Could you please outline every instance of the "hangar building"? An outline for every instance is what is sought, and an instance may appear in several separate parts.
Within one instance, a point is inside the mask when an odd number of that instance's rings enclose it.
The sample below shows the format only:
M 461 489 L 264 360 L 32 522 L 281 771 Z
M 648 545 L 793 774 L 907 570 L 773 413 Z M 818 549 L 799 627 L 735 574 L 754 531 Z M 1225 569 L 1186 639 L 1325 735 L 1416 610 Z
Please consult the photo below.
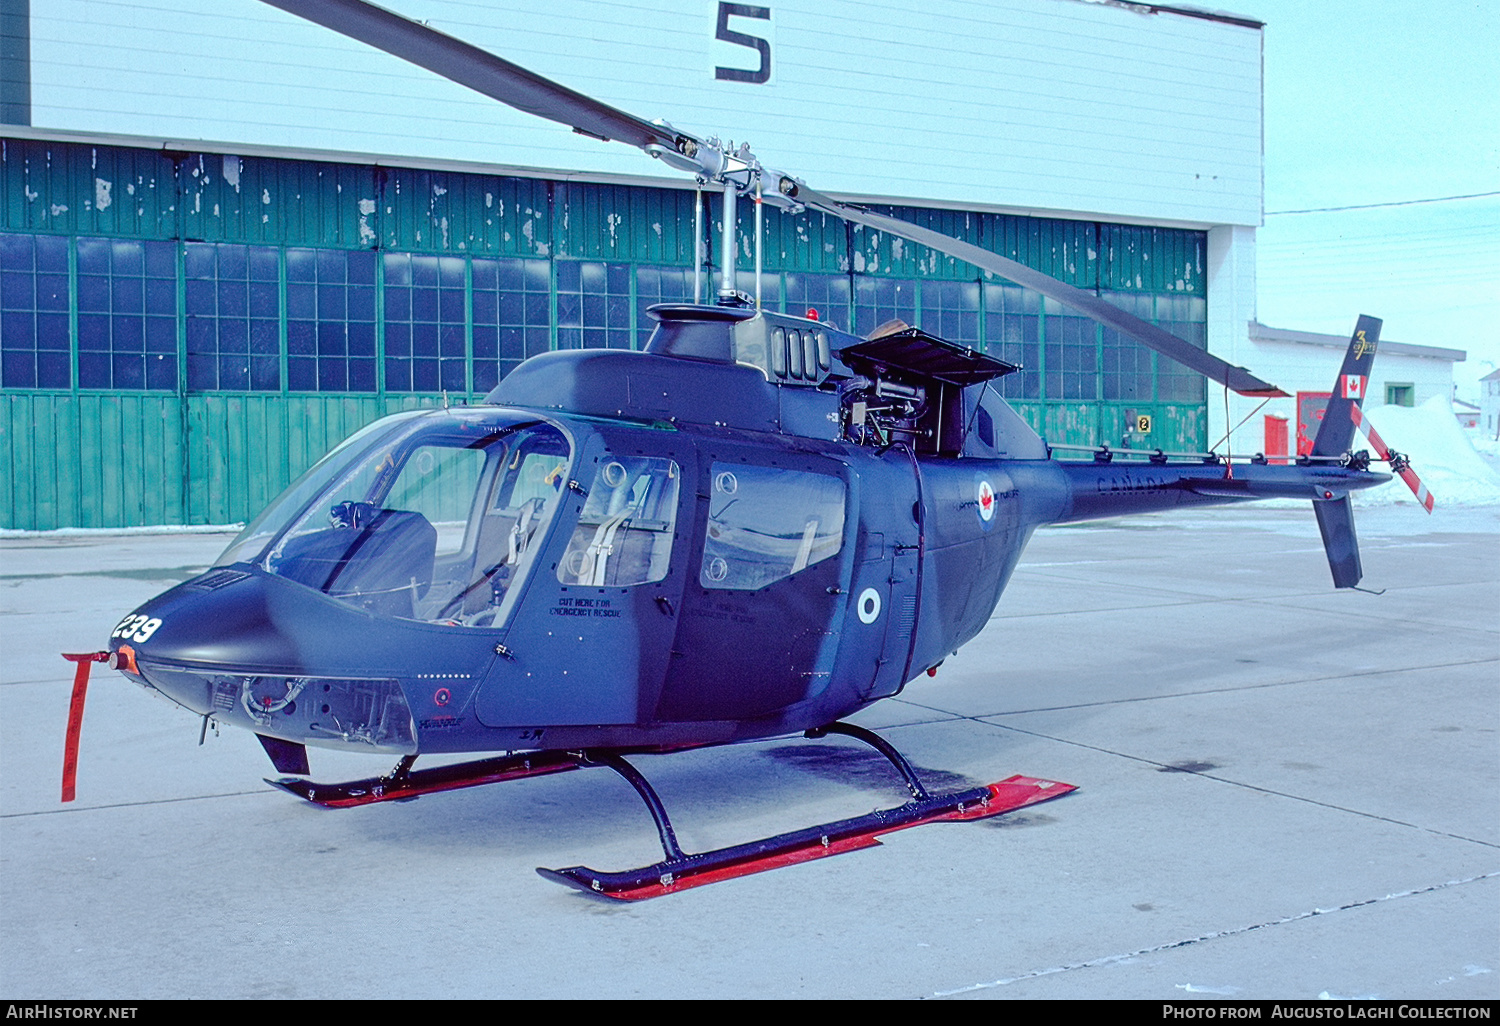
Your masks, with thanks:
M 650 303 L 692 297 L 695 259 L 713 273 L 718 197 L 631 147 L 594 140 L 526 115 L 256 0 L 0 0 L 5 68 L 0 77 L 0 452 L 0 526 L 31 529 L 243 522 L 339 438 L 379 415 L 418 404 L 477 401 L 526 355 L 572 346 L 641 347 Z M 644 5 L 591 0 L 386 0 L 390 7 L 629 112 L 752 146 L 758 157 L 839 198 L 868 204 L 991 249 L 1103 296 L 1232 362 L 1260 371 L 1254 321 L 1254 239 L 1262 214 L 1262 25 L 1251 18 L 1181 6 L 1096 0 L 939 0 L 921 5 L 835 0 L 658 0 Z M 1026 367 L 1002 381 L 1005 397 L 1052 443 L 1203 450 L 1253 406 L 1064 307 L 944 255 L 826 217 L 767 213 L 762 302 L 865 332 L 894 315 Z M 754 266 L 750 204 L 739 205 L 747 239 L 738 263 L 742 284 Z M 1260 449 L 1252 422 L 1236 449 Z

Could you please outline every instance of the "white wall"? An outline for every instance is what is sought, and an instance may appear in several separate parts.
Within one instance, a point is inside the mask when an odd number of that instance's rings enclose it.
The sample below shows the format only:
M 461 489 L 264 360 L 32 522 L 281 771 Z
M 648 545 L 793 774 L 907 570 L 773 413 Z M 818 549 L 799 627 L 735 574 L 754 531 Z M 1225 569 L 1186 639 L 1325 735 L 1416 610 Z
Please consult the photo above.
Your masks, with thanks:
M 1207 262 L 1208 350 L 1231 364 L 1244 367 L 1263 380 L 1279 384 L 1248 344 L 1248 325 L 1256 319 L 1256 269 L 1255 228 L 1241 226 L 1222 226 L 1208 230 Z M 1225 435 L 1230 425 L 1237 423 L 1260 402 L 1226 390 L 1210 380 L 1207 385 L 1208 445 L 1212 446 Z M 1231 440 L 1238 446 L 1242 432 L 1237 432 Z
M 1264 417 L 1270 413 L 1288 418 L 1288 448 L 1296 446 L 1295 395 L 1300 391 L 1331 393 L 1349 340 L 1345 337 L 1286 331 L 1250 326 L 1242 348 L 1243 362 L 1263 378 L 1291 393 L 1291 398 L 1273 400 L 1257 411 L 1258 402 L 1234 397 L 1234 421 L 1255 410 L 1251 419 L 1235 431 L 1231 444 L 1233 453 L 1255 453 L 1265 448 Z M 1463 352 L 1416 345 L 1405 345 L 1382 339 L 1374 361 L 1365 407 L 1384 406 L 1387 383 L 1413 384 L 1415 406 L 1437 395 L 1452 397 L 1454 363 L 1464 358 Z M 1221 425 L 1223 416 L 1222 392 L 1210 384 L 1209 407 L 1211 423 L 1216 404 Z M 1223 434 L 1222 425 L 1209 433 L 1211 443 Z
M 717 0 L 384 0 L 386 5 L 644 118 L 663 117 L 695 133 L 749 140 L 760 158 L 826 191 L 993 208 L 1175 223 L 1257 225 L 1261 214 L 1261 30 L 1123 5 L 1052 0 L 755 0 L 773 11 L 769 22 L 735 18 L 730 27 L 771 41 L 771 80 L 763 85 L 715 80 L 715 66 L 756 67 L 755 51 L 715 40 Z M 255 0 L 45 0 L 32 4 L 33 124 L 46 128 L 414 156 L 622 174 L 678 176 L 630 147 L 593 141 L 516 111 Z

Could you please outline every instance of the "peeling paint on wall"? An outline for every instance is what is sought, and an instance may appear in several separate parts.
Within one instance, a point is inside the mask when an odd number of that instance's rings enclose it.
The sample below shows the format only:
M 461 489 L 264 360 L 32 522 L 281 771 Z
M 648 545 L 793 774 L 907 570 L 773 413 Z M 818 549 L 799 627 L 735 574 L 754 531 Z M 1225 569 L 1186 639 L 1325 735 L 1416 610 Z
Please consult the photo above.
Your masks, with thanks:
M 377 234 L 369 225 L 369 216 L 376 211 L 376 204 L 374 200 L 369 198 L 362 198 L 357 201 L 357 207 L 359 212 L 358 221 L 358 229 L 361 243 L 368 246 L 374 243 L 377 238 Z

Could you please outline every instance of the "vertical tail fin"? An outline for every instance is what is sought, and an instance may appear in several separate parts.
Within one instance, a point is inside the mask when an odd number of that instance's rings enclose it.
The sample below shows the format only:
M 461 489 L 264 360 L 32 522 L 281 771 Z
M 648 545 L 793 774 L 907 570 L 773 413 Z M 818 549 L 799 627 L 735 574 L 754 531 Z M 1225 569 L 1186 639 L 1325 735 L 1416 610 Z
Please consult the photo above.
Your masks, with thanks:
M 1365 397 L 1382 324 L 1381 319 L 1360 315 L 1313 444 L 1312 455 L 1335 457 L 1351 451 L 1356 424 L 1362 417 L 1361 405 Z M 1345 494 L 1334 498 L 1314 501 L 1313 506 L 1336 589 L 1356 587 L 1363 576 L 1349 495 Z
M 1350 498 L 1346 494 L 1336 499 L 1314 501 L 1313 506 L 1336 589 L 1356 587 L 1362 577 L 1362 569 Z
M 1339 456 L 1351 449 L 1356 421 L 1353 410 L 1359 407 L 1364 399 L 1383 321 L 1377 318 L 1360 315 L 1314 442 L 1312 456 Z

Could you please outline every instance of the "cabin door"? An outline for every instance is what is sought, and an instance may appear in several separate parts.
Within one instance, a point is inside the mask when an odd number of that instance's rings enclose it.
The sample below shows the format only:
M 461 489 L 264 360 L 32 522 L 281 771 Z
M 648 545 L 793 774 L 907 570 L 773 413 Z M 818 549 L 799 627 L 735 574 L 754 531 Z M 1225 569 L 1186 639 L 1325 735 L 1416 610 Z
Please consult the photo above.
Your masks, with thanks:
M 786 452 L 724 441 L 700 445 L 693 523 L 681 615 L 657 717 L 660 722 L 754 718 L 820 695 L 830 684 L 848 597 L 841 581 L 849 554 L 846 543 L 849 491 L 844 463 L 811 454 Z

